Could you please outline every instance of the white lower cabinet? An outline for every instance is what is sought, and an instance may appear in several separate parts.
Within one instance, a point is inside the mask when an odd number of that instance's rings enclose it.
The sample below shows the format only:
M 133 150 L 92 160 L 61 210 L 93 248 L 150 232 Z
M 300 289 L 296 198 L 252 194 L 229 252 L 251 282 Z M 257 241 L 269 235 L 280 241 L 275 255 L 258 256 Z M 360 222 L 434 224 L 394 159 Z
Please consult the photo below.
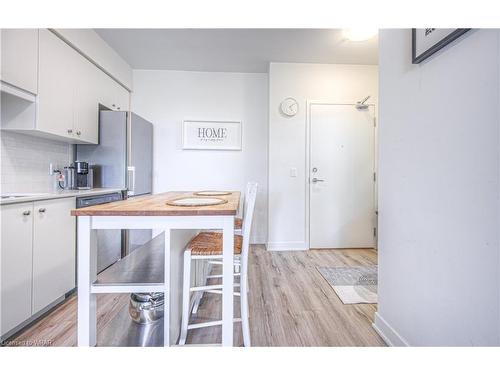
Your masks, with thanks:
M 0 206 L 1 218 L 1 330 L 2 336 L 28 319 L 70 291 L 75 287 L 76 251 L 76 233 L 75 218 L 70 215 L 70 211 L 75 208 L 75 198 L 58 199 L 6 205 Z
M 75 287 L 75 275 L 76 257 L 75 246 L 76 236 L 75 217 L 71 216 L 70 211 L 75 208 L 75 198 L 34 202 L 33 218 L 34 222 L 33 231 L 33 315 Z
M 32 312 L 31 306 L 32 286 L 32 243 L 33 221 L 33 203 L 22 203 L 11 205 L 0 205 L 1 217 L 1 294 L 0 298 L 1 314 L 1 335 L 3 335 L 30 317 Z

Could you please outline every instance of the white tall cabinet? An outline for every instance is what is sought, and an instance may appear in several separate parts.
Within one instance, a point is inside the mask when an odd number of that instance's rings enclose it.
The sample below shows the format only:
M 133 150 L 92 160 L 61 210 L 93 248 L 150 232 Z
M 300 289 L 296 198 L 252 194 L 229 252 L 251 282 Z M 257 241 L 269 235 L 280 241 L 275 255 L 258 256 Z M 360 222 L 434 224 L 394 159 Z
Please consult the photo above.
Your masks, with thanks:
M 75 287 L 76 251 L 76 235 L 75 218 L 70 215 L 70 211 L 75 208 L 75 198 L 63 198 L 50 200 L 4 205 L 0 205 L 1 219 L 1 297 L 1 332 L 2 336 L 29 319 L 60 298 Z

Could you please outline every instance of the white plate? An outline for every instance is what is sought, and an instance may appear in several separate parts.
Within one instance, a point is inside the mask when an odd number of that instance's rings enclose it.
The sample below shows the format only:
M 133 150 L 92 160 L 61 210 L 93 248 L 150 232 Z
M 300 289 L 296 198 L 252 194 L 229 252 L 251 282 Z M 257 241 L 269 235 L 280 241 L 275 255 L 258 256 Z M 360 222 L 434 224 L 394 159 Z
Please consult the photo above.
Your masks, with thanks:
M 227 203 L 227 200 L 219 198 L 213 197 L 185 197 L 181 198 L 177 198 L 166 202 L 167 205 L 176 206 L 192 207 L 199 206 L 205 206 L 218 205 L 222 204 Z

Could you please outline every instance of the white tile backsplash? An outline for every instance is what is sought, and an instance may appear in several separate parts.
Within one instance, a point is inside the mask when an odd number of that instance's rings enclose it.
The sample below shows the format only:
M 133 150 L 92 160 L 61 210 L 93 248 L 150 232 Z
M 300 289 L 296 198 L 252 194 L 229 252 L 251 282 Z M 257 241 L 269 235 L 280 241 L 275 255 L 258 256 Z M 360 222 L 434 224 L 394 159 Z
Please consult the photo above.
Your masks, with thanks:
M 2 193 L 39 193 L 52 192 L 55 188 L 55 175 L 49 176 L 49 164 L 53 163 L 54 168 L 58 169 L 62 168 L 70 163 L 72 159 L 72 146 L 66 143 L 8 131 L 0 131 L 1 154 L 0 165 L 0 189 Z

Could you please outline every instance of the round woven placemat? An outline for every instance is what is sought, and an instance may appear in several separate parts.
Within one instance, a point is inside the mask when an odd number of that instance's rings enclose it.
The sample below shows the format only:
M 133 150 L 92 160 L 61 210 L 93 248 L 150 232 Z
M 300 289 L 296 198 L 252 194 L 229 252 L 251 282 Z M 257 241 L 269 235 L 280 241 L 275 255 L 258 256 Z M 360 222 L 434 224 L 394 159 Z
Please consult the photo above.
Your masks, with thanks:
M 193 207 L 210 206 L 224 204 L 229 202 L 225 199 L 213 197 L 181 197 L 179 198 L 171 199 L 166 202 L 167 205 L 185 207 Z M 190 201 L 189 203 L 185 202 L 184 203 L 181 201 Z M 211 200 L 208 203 L 207 200 Z M 199 202 L 194 202 L 198 200 Z M 205 200 L 205 202 L 201 201 Z
M 231 195 L 231 192 L 227 191 L 219 191 L 208 190 L 204 191 L 198 191 L 193 193 L 193 195 L 200 196 L 224 196 Z

